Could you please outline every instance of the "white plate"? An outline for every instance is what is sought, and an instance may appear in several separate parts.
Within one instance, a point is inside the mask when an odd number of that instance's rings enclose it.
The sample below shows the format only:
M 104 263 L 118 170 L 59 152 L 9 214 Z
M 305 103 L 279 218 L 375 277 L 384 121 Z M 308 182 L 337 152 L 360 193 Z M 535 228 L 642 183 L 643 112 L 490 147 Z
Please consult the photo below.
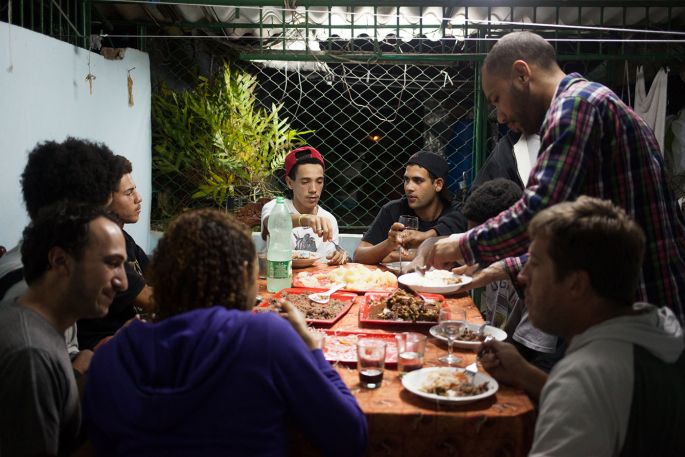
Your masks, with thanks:
M 302 250 L 293 250 L 293 259 L 292 264 L 293 268 L 302 268 L 310 266 L 321 258 L 317 252 Z M 308 256 L 308 258 L 295 258 L 294 259 L 295 255 Z
M 400 262 L 390 262 L 388 263 L 384 263 L 381 265 L 385 266 L 388 270 L 393 272 L 394 273 L 399 274 L 401 273 L 400 266 Z M 412 262 L 408 261 L 403 261 L 401 262 L 402 266 L 402 271 L 406 271 L 407 266 Z
M 487 325 L 484 330 L 484 334 L 487 336 L 489 335 L 493 337 L 498 341 L 504 341 L 507 337 L 507 333 L 499 328 Z M 464 341 L 455 339 L 452 346 L 460 348 L 476 350 L 480 347 L 481 343 L 480 341 Z M 448 339 L 442 334 L 442 332 L 437 324 L 429 329 L 430 334 L 436 338 L 445 341 Z M 477 331 L 481 325 L 473 323 L 466 323 L 466 327 L 470 330 Z
M 421 390 L 421 388 L 428 380 L 429 376 L 433 373 L 442 373 L 447 374 L 465 371 L 461 368 L 449 367 L 431 367 L 421 369 L 405 374 L 402 378 L 402 383 L 405 388 L 414 394 L 427 399 L 448 403 L 464 404 L 474 402 L 493 395 L 497 392 L 499 386 L 496 380 L 486 374 L 479 372 L 474 376 L 474 384 L 480 384 L 484 382 L 488 382 L 488 387 L 485 392 L 477 395 L 458 397 L 449 397 L 428 393 Z
M 421 283 L 425 282 L 424 277 L 417 272 L 413 272 L 402 275 L 398 278 L 398 282 L 406 286 L 419 293 L 430 293 L 441 294 L 443 295 L 453 293 L 457 291 L 463 286 L 471 282 L 473 277 L 462 275 L 454 275 L 462 280 L 459 284 L 441 285 L 426 285 Z

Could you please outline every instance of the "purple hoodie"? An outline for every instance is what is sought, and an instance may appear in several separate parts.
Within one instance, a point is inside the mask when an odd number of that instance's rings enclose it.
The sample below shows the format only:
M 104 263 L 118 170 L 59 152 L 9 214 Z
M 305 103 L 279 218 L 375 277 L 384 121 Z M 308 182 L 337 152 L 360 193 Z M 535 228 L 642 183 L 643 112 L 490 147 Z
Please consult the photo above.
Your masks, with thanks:
M 288 322 L 273 313 L 253 314 L 249 312 L 214 307 L 187 312 L 153 324 L 134 322 L 96 352 L 90 367 L 83 408 L 84 421 L 97 454 L 103 456 L 286 456 L 287 452 L 289 428 L 293 423 L 327 456 L 357 456 L 363 453 L 367 444 L 367 422 L 355 399 L 320 350 L 310 351 Z

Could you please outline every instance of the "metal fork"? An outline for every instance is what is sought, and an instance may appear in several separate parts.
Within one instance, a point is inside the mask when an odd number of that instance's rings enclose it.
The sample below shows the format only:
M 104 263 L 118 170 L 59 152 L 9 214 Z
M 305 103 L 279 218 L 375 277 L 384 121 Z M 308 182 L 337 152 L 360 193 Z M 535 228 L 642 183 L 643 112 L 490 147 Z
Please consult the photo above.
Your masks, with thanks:
M 334 241 L 330 240 L 330 241 L 334 246 L 336 251 L 344 254 L 345 256 L 345 261 L 349 260 L 348 259 L 348 255 L 346 251 L 336 243 Z
M 478 359 L 482 358 L 485 354 L 485 349 L 482 344 L 481 347 L 478 352 L 477 355 L 477 359 Z M 490 341 L 493 339 L 494 339 L 492 335 L 487 335 L 483 341 L 483 343 Z

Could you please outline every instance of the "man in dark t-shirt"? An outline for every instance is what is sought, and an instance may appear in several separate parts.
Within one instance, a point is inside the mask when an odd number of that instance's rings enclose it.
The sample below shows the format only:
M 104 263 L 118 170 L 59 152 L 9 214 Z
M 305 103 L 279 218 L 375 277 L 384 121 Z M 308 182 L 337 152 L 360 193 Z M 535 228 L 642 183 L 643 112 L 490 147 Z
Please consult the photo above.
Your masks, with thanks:
M 83 319 L 78 322 L 78 337 L 80 349 L 92 349 L 104 338 L 111 336 L 137 314 L 154 312 L 154 307 L 151 300 L 152 288 L 146 285 L 144 274 L 150 261 L 143 250 L 123 228 L 123 224 L 132 224 L 138 221 L 141 210 L 142 199 L 131 176 L 132 170 L 132 165 L 127 159 L 121 156 L 116 156 L 115 167 L 121 177 L 118 190 L 112 194 L 112 201 L 107 209 L 121 221 L 122 229 L 125 238 L 127 258 L 124 265 L 128 281 L 128 289 L 117 294 L 106 316 L 98 319 Z
M 354 260 L 359 263 L 374 264 L 399 260 L 398 249 L 400 245 L 405 249 L 416 248 L 421 242 L 429 237 L 461 232 L 466 229 L 467 221 L 461 212 L 459 203 L 454 201 L 446 185 L 448 164 L 443 156 L 431 152 L 421 151 L 411 156 L 405 169 L 404 178 L 404 197 L 389 202 L 382 207 L 369 229 L 364 235 L 354 254 Z M 403 224 L 399 223 L 399 218 L 403 215 L 418 217 L 418 230 L 406 230 Z

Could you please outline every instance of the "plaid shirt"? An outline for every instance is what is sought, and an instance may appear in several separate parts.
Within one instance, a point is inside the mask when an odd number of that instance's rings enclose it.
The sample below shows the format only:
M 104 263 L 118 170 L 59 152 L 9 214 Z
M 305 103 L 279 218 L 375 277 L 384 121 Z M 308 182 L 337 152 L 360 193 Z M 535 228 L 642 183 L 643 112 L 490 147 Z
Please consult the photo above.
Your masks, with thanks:
M 685 218 L 676 205 L 674 196 L 668 187 L 658 144 L 651 129 L 607 87 L 586 80 L 578 74 L 570 74 L 562 79 L 541 128 L 541 142 L 540 151 L 523 196 L 514 206 L 484 224 L 469 231 L 460 246 L 466 262 L 487 264 L 506 257 L 518 256 L 526 252 L 530 241 L 527 232 L 527 224 L 537 212 L 558 202 L 575 200 L 581 194 L 608 200 L 627 211 L 646 233 L 647 245 L 636 300 L 670 307 L 683 323 L 683 303 L 685 296 Z

